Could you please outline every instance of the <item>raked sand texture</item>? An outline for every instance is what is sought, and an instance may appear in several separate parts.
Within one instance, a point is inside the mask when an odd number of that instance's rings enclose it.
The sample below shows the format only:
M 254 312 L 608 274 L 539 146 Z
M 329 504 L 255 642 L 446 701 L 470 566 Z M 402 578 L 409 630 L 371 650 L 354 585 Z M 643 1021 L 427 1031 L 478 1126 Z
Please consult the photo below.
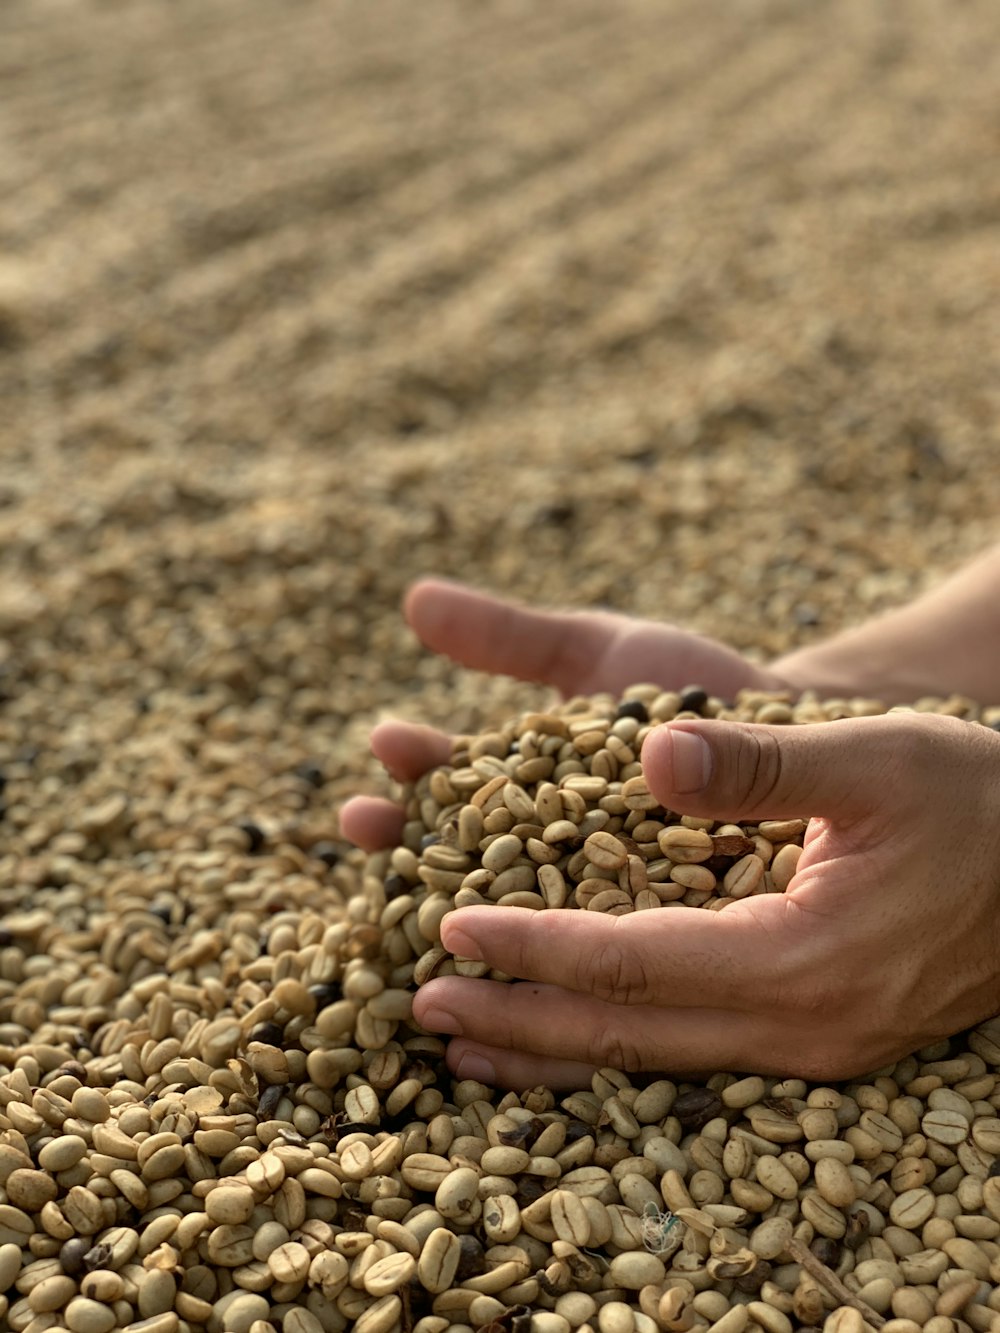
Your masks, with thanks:
M 424 1117 L 479 1094 L 423 1085 L 440 1044 L 382 1057 L 332 1056 L 310 1085 L 302 1033 L 331 1008 L 320 1040 L 338 1050 L 338 986 L 379 948 L 336 817 L 343 797 L 387 786 L 365 746 L 370 725 L 389 711 L 471 733 L 548 699 L 538 688 L 481 678 L 426 655 L 400 620 L 399 599 L 415 574 L 443 573 L 537 603 L 607 607 L 687 623 L 764 657 L 902 601 L 997 537 L 1000 424 L 1000 49 L 992 0 L 524 3 L 507 0 L 212 0 L 6 0 L 0 10 L 0 1047 L 1 1152 L 0 1326 L 93 1333 L 150 1317 L 149 1333 L 243 1333 L 273 1310 L 283 1333 L 316 1333 L 295 1293 L 335 1288 L 353 1241 L 325 1263 L 344 1176 L 305 1159 L 331 1112 L 364 1123 L 404 1080 Z M 995 1155 L 993 1041 L 927 1075 L 990 1121 L 968 1153 Z M 392 1261 L 342 1305 L 342 1326 L 375 1333 L 406 1323 L 392 1285 L 409 1265 Z M 268 1199 L 270 1275 L 219 1276 L 258 1258 L 236 1218 Z M 970 1184 L 956 1206 L 983 1214 L 950 1259 L 963 1270 L 974 1240 L 993 1264 L 997 1219 Z M 212 1246 L 190 1219 L 194 1184 L 244 1172 L 211 1202 Z M 723 1317 L 711 1298 L 692 1310 L 672 1297 L 656 1318 L 684 1328 Z M 348 1157 L 351 1199 L 372 1191 L 365 1137 Z M 580 1300 L 530 1333 L 562 1333 L 591 1317 Z M 949 1320 L 960 1304 L 943 1293 L 905 1317 Z M 464 1262 L 447 1234 L 435 1238 L 424 1267 Z M 733 1217 L 692 1218 L 692 1254 Z M 639 1097 L 605 1079 L 580 1108 Z M 753 1253 L 785 1256 L 783 1228 Z M 660 1087 L 643 1115 L 674 1103 Z M 917 1285 L 944 1280 L 914 1261 Z M 954 1239 L 934 1214 L 931 1240 Z M 945 1142 L 927 1160 L 948 1171 Z

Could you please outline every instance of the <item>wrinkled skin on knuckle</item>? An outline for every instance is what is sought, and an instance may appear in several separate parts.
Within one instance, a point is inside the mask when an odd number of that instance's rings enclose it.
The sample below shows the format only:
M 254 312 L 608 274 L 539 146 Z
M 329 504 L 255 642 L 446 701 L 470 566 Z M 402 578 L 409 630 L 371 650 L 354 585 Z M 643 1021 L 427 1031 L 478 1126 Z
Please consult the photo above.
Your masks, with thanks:
M 630 1033 L 623 1031 L 612 1026 L 595 1029 L 588 1037 L 585 1060 L 599 1068 L 612 1068 L 630 1072 L 637 1072 L 648 1067 L 649 1061 L 645 1053 Z
M 632 946 L 625 932 L 616 926 L 609 933 L 596 958 L 579 959 L 579 967 L 583 974 L 579 988 L 606 1002 L 626 1006 L 650 1002 L 653 997 L 653 985 L 646 972 L 641 954 Z M 621 918 L 612 918 L 613 923 Z
M 746 728 L 743 733 L 746 743 L 737 745 L 734 763 L 732 767 L 734 790 L 738 793 L 746 793 L 746 799 L 739 803 L 747 818 L 767 817 L 768 803 L 780 787 L 782 774 L 782 759 L 779 743 L 767 730 Z

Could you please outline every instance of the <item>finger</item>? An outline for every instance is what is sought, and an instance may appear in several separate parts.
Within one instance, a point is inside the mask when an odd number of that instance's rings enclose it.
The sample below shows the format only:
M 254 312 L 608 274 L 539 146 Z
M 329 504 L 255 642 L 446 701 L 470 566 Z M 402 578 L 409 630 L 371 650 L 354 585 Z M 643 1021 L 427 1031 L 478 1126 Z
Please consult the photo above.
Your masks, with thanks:
M 583 911 L 539 912 L 524 908 L 468 907 L 448 914 L 440 926 L 443 946 L 458 956 L 486 962 L 494 969 L 521 979 L 543 983 L 624 1006 L 660 1004 L 689 1008 L 710 1004 L 743 1009 L 752 1000 L 762 1006 L 779 1001 L 791 953 L 799 941 L 793 918 L 799 916 L 798 904 L 782 895 L 768 895 L 754 900 L 752 913 L 735 904 L 722 913 L 675 906 L 618 916 Z
M 450 738 L 442 732 L 426 726 L 391 720 L 378 725 L 373 729 L 370 740 L 371 750 L 396 780 L 403 782 L 414 781 L 430 769 L 449 763 L 452 747 Z
M 775 1059 L 783 1036 L 774 1018 L 711 1008 L 689 1009 L 649 1006 L 623 1006 L 549 986 L 441 976 L 423 986 L 414 1001 L 414 1017 L 427 1030 L 460 1037 L 508 1054 L 494 1069 L 498 1079 L 532 1074 L 555 1059 L 590 1068 L 607 1066 L 631 1071 L 655 1069 L 675 1073 L 729 1069 Z M 528 1068 L 524 1056 L 538 1057 Z
M 446 1055 L 447 1065 L 458 1079 L 473 1079 L 491 1086 L 522 1090 L 543 1085 L 553 1090 L 577 1090 L 589 1087 L 597 1066 L 555 1057 L 548 1057 L 475 1043 L 462 1038 L 457 1038 L 449 1043 Z
M 905 765 L 898 760 L 904 739 L 898 717 L 868 717 L 821 724 L 788 727 L 712 721 L 669 723 L 650 732 L 643 745 L 642 766 L 651 790 L 665 808 L 716 819 L 754 819 L 807 817 L 816 814 L 847 820 L 868 814 L 881 806 L 887 793 L 898 792 Z
M 401 839 L 405 818 L 402 808 L 391 801 L 380 798 L 358 796 L 347 801 L 340 812 L 340 830 L 344 838 L 366 851 L 371 852 L 398 844 Z
M 426 646 L 469 667 L 556 686 L 562 693 L 573 693 L 606 652 L 621 627 L 617 617 L 600 613 L 585 614 L 538 612 L 446 580 L 430 579 L 417 582 L 406 595 L 405 617 Z

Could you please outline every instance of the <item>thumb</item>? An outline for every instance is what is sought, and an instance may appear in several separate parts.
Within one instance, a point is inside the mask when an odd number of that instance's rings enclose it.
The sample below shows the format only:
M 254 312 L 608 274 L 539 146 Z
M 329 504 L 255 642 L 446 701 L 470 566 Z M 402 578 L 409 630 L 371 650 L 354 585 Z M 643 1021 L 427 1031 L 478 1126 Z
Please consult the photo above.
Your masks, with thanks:
M 666 809 L 714 819 L 759 819 L 822 816 L 847 820 L 870 812 L 883 801 L 887 790 L 898 792 L 900 778 L 898 758 L 899 719 L 881 716 L 793 726 L 771 726 L 717 721 L 668 723 L 649 732 L 642 749 L 643 772 L 651 792 Z

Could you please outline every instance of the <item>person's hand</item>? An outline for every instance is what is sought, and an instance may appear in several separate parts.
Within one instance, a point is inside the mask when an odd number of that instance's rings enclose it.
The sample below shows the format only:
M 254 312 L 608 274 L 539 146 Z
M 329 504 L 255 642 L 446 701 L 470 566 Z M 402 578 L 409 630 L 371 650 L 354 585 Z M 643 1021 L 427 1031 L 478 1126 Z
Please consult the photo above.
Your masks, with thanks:
M 755 665 L 721 643 L 670 625 L 640 621 L 608 612 L 555 613 L 532 610 L 444 580 L 426 579 L 411 587 L 405 602 L 405 617 L 426 646 L 470 667 L 552 686 L 563 695 L 617 692 L 637 682 L 658 684 L 668 690 L 696 683 L 717 697 L 732 698 L 741 688 L 783 689 L 786 683 L 779 675 Z M 450 759 L 450 738 L 430 728 L 393 721 L 382 724 L 372 732 L 371 748 L 393 777 L 406 783 Z M 401 833 L 404 816 L 397 805 L 377 798 L 359 797 L 346 803 L 341 813 L 341 830 L 346 838 L 368 851 L 396 843 Z
M 590 912 L 471 907 L 447 915 L 441 941 L 453 952 L 525 980 L 512 984 L 453 976 L 429 981 L 413 1000 L 416 1020 L 430 1031 L 454 1035 L 446 1058 L 455 1075 L 501 1086 L 587 1087 L 594 1066 L 670 1072 L 759 1071 L 827 1081 L 870 1071 L 1000 1011 L 1000 736 L 986 728 L 946 717 L 900 714 L 787 728 L 714 721 L 670 722 L 648 734 L 642 757 L 647 782 L 664 807 L 693 815 L 745 822 L 812 815 L 796 873 L 785 893 L 747 897 L 716 912 L 675 906 L 612 917 Z

